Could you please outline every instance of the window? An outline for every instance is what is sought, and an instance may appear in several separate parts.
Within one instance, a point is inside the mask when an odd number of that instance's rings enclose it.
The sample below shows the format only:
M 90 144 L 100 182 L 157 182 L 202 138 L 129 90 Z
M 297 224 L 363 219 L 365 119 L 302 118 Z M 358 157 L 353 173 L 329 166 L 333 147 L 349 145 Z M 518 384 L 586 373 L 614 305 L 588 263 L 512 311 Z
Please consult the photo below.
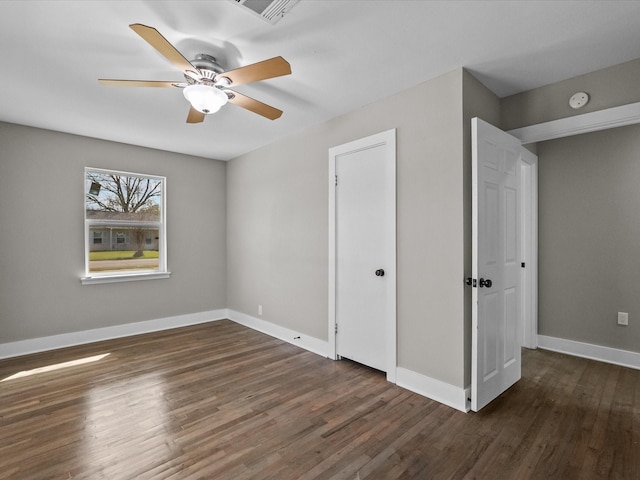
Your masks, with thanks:
M 116 244 L 125 244 L 125 233 L 123 232 L 117 232 L 116 235 Z
M 165 177 L 97 169 L 85 168 L 85 275 L 82 283 L 99 283 L 168 277 L 166 257 L 165 195 L 166 183 Z

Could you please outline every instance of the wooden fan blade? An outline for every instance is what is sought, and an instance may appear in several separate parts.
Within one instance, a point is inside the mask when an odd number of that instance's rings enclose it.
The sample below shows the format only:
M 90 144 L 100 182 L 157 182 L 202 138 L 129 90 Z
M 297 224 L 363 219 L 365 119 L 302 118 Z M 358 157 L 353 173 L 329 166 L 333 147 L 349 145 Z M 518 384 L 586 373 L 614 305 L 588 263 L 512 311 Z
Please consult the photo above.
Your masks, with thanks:
M 110 86 L 140 87 L 183 87 L 187 85 L 186 83 L 166 81 L 158 81 L 136 80 L 103 79 L 97 79 L 102 84 Z
M 237 92 L 229 90 L 233 95 L 233 97 L 229 99 L 229 103 L 239 106 L 274 121 L 281 116 L 283 112 L 280 110 Z
M 153 47 L 173 64 L 181 70 L 185 72 L 190 72 L 200 77 L 198 69 L 191 64 L 173 45 L 154 28 L 141 24 L 131 24 L 130 27 L 133 30 Z
M 190 107 L 190 108 L 186 122 L 189 123 L 199 123 L 203 122 L 205 118 L 205 114 L 201 112 L 200 112 L 192 107 Z
M 219 76 L 228 78 L 233 86 L 245 84 L 257 81 L 276 77 L 291 74 L 291 68 L 289 63 L 282 57 L 274 57 L 274 58 L 242 67 L 220 74 Z

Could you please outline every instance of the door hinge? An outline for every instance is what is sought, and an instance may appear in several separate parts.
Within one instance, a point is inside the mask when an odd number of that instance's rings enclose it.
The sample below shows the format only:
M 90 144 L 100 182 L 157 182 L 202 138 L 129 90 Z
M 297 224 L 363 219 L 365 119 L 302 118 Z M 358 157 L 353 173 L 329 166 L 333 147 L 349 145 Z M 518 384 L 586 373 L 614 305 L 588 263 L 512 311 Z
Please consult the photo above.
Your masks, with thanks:
M 335 324 L 334 333 L 336 333 L 337 335 L 338 331 L 338 325 L 337 323 Z
M 525 268 L 525 262 L 521 262 L 521 267 L 524 268 Z
M 335 175 L 335 186 L 338 186 L 338 177 L 339 176 Z

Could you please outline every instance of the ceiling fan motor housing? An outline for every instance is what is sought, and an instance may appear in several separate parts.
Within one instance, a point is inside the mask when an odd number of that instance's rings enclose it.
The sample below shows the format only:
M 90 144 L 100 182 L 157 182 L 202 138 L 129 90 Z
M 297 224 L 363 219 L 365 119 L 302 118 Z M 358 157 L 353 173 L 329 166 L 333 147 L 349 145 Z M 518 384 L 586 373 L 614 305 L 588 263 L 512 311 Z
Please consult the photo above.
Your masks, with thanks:
M 214 56 L 206 54 L 198 54 L 190 63 L 197 68 L 204 79 L 214 82 L 216 76 L 225 71 L 217 62 Z M 189 84 L 199 83 L 194 79 L 185 74 L 185 78 Z

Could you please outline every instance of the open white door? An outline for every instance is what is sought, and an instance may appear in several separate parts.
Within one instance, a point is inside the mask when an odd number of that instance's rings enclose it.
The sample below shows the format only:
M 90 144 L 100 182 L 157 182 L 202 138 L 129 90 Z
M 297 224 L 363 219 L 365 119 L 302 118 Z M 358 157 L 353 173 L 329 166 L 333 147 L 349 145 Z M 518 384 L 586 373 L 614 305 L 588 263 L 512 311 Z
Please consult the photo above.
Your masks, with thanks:
M 521 334 L 520 330 L 521 274 L 521 184 L 520 180 L 522 147 L 520 140 L 475 117 L 472 122 L 472 277 L 472 366 L 471 409 L 477 412 L 520 379 L 521 375 Z

